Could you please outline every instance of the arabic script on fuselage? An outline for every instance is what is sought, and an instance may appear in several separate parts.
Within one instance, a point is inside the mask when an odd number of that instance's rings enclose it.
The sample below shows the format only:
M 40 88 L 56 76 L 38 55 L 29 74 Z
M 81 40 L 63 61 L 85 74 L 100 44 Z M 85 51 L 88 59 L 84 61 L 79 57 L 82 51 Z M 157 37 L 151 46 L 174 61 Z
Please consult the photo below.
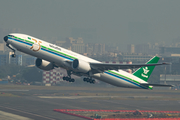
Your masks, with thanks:
M 57 46 L 55 46 L 51 44 L 48 45 L 53 48 L 61 51 L 61 50 L 62 49 Z

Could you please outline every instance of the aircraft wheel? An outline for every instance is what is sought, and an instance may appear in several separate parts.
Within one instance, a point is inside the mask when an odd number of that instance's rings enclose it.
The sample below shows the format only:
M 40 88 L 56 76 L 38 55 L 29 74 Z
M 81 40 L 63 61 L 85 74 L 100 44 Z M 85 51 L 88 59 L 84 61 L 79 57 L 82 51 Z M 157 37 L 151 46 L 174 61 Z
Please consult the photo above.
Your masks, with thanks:
M 71 78 L 67 77 L 67 80 L 65 80 L 71 82 Z
M 75 82 L 75 79 L 71 79 L 71 82 Z
M 90 78 L 89 83 L 92 83 L 92 79 L 91 80 Z
M 95 84 L 95 80 L 93 78 L 92 83 L 93 84 Z
M 87 78 L 83 78 L 84 83 L 86 80 L 87 82 Z
M 86 82 L 90 82 L 90 79 L 89 78 L 85 78 L 87 79 Z
M 16 58 L 16 54 L 12 54 L 13 59 L 15 56 Z

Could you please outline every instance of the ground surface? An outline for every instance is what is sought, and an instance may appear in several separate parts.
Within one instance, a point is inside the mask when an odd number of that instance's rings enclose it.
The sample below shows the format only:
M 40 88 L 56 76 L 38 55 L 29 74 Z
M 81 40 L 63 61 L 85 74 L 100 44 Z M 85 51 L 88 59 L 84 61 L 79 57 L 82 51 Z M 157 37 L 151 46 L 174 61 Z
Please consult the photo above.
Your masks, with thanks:
M 71 116 L 57 112 L 54 112 L 53 109 L 84 109 L 121 110 L 152 110 L 175 111 L 180 111 L 180 91 L 168 90 L 145 90 L 127 89 L 115 87 L 110 87 L 91 85 L 89 87 L 85 86 L 86 87 L 79 86 L 75 87 L 69 86 L 54 86 L 49 87 L 41 86 L 33 86 L 11 85 L 0 85 L 0 120 L 4 117 L 11 119 L 14 114 L 14 119 L 17 119 L 21 117 L 28 120 L 33 120 L 31 119 L 38 120 L 66 120 L 64 119 L 73 120 L 77 120 L 75 119 L 83 120 L 82 118 L 78 118 L 74 116 Z

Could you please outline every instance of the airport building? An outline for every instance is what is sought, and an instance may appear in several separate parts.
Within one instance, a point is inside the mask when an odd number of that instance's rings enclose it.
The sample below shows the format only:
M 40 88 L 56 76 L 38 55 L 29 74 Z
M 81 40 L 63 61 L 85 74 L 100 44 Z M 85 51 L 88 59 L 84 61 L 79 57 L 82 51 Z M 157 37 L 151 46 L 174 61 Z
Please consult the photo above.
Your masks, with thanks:
M 133 44 L 128 44 L 127 47 L 127 51 L 132 54 L 135 53 L 135 45 Z
M 175 86 L 175 88 L 180 89 L 180 75 L 171 75 L 161 74 L 160 77 L 160 84 L 170 84 Z
M 17 65 L 22 65 L 22 55 L 16 55 L 16 57 L 14 58 L 11 57 L 12 53 L 12 52 L 7 53 L 9 54 L 1 54 L 0 57 L 0 65 L 14 64 Z
M 72 44 L 72 49 L 71 50 L 78 53 L 82 54 L 85 53 L 85 45 L 82 43 L 77 43 L 79 44 L 76 43 L 74 44 Z
M 43 78 L 42 76 L 43 80 L 43 84 L 46 84 L 44 85 L 49 84 L 53 85 L 54 83 L 54 85 L 57 84 L 61 84 L 59 83 L 63 81 L 63 76 L 66 76 L 66 70 L 61 68 L 54 68 L 53 70 L 47 71 L 43 71 Z
M 180 47 L 159 47 L 159 53 L 164 56 L 175 56 L 180 57 Z
M 17 55 L 15 56 L 17 57 L 13 58 L 10 56 L 10 64 L 18 65 L 22 66 L 22 55 Z
M 140 63 L 146 62 L 152 58 L 153 56 L 154 55 L 150 55 L 136 54 L 124 54 L 122 55 L 121 56 L 121 60 L 126 61 L 133 61 L 131 62 L 135 63 L 142 62 Z
M 0 43 L 0 52 L 1 54 L 5 52 L 5 50 L 4 43 Z
M 26 57 L 25 59 L 25 63 L 22 63 L 26 66 L 31 65 L 35 65 L 36 57 Z
M 9 60 L 8 55 L 4 54 L 2 55 L 0 55 L 0 65 L 4 65 L 9 64 Z

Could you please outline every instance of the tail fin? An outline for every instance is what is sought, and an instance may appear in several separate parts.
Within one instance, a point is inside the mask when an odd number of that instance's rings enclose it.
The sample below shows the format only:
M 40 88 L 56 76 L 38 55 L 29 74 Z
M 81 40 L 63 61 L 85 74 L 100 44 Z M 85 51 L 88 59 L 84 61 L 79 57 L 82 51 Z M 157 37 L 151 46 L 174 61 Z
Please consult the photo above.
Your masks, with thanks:
M 149 66 L 145 67 L 142 67 L 135 71 L 133 74 L 134 75 L 138 77 L 147 82 L 151 74 L 155 67 L 156 66 Z M 158 62 L 160 58 L 156 56 L 153 57 L 153 58 L 149 60 L 146 64 L 149 64 L 158 63 Z

